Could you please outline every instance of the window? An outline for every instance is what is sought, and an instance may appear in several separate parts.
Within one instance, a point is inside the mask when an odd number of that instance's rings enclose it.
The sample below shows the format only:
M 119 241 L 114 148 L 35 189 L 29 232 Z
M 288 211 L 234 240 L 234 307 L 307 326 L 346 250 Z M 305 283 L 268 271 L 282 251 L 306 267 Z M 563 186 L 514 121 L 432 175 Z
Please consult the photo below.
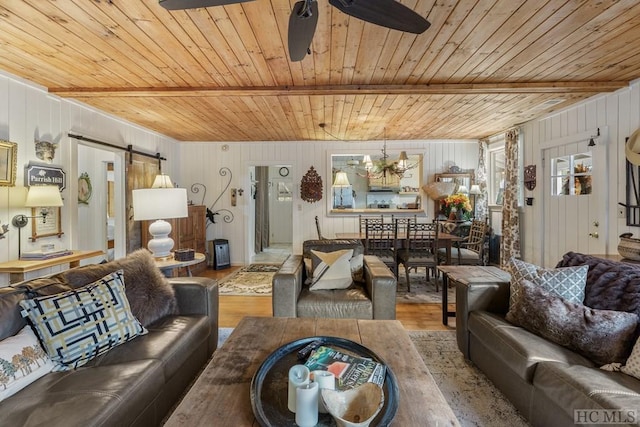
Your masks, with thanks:
M 573 155 L 564 156 L 551 159 L 551 186 L 551 194 L 555 196 L 572 195 L 587 195 L 592 193 L 592 156 L 591 152 L 586 152 Z
M 489 166 L 488 187 L 489 205 L 503 205 L 503 200 L 505 181 L 505 151 L 504 144 L 500 144 L 495 148 L 489 150 Z

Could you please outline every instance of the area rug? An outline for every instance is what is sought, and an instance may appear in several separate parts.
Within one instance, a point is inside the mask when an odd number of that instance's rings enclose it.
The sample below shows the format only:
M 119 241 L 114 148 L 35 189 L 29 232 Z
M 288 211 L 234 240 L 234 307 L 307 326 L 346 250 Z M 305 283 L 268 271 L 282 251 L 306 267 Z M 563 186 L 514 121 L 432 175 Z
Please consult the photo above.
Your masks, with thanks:
M 478 426 L 496 426 L 525 427 L 529 425 L 502 393 L 487 379 L 485 375 L 470 362 L 465 361 L 456 344 L 455 331 L 408 331 L 409 336 L 421 355 L 439 388 L 463 427 Z M 223 344 L 234 328 L 219 328 L 218 348 Z
M 272 280 L 273 277 L 280 267 L 278 264 L 252 264 L 244 267 L 227 277 L 221 280 L 218 284 L 220 295 L 254 295 L 271 296 Z
M 515 408 L 484 374 L 471 363 L 466 361 L 457 347 L 455 331 L 408 331 L 409 335 L 440 389 L 462 426 L 529 426 L 528 422 L 523 418 Z
M 417 271 L 413 270 L 410 273 L 411 292 L 408 292 L 406 278 L 403 267 L 399 268 L 398 286 L 396 296 L 396 303 L 442 303 L 442 275 L 438 280 L 438 291 L 435 290 L 436 279 L 432 277 L 427 281 L 424 268 L 418 268 Z M 448 293 L 448 301 L 451 303 L 455 302 L 455 288 L 449 288 Z

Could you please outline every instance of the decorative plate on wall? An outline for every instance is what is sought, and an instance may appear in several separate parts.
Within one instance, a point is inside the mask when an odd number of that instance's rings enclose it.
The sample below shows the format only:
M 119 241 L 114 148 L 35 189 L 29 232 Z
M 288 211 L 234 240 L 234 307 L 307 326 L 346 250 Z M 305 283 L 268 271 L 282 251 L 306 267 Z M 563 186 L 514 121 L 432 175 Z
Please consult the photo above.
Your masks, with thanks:
M 78 202 L 82 204 L 87 204 L 92 195 L 92 187 L 91 183 L 90 178 L 87 172 L 83 172 L 78 179 Z
M 301 198 L 305 201 L 312 203 L 322 200 L 322 196 L 323 188 L 322 179 L 314 168 L 315 167 L 311 166 L 307 173 L 303 177 L 301 181 L 301 185 L 300 189 L 301 193 Z

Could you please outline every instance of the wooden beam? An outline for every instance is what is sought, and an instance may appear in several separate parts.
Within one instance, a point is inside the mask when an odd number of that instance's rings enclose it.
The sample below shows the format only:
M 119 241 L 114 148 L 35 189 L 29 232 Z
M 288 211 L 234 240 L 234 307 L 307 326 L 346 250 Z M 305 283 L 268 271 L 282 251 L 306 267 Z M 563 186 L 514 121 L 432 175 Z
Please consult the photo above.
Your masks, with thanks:
M 311 96 L 344 95 L 439 95 L 466 94 L 540 94 L 544 93 L 553 94 L 599 92 L 610 92 L 629 86 L 627 81 L 613 81 L 611 82 L 564 82 L 455 84 L 399 85 L 342 85 L 310 86 L 236 87 L 200 87 L 144 88 L 49 88 L 49 92 L 64 97 L 72 97 L 85 98 L 92 97 L 115 98 L 138 97 L 192 97 L 245 96 L 277 96 L 302 95 Z

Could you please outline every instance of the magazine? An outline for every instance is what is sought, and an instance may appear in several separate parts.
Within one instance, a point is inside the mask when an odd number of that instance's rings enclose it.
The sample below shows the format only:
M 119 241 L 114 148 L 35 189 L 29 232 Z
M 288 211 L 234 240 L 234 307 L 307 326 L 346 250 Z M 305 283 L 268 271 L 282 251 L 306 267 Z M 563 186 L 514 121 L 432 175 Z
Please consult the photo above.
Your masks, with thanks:
M 370 359 L 356 356 L 325 346 L 319 346 L 311 355 L 305 364 L 310 371 L 317 370 L 325 370 L 333 373 L 336 378 L 336 388 L 339 390 L 345 390 L 353 388 L 368 382 L 372 382 L 382 387 L 384 383 L 386 371 L 386 367 L 382 364 Z

